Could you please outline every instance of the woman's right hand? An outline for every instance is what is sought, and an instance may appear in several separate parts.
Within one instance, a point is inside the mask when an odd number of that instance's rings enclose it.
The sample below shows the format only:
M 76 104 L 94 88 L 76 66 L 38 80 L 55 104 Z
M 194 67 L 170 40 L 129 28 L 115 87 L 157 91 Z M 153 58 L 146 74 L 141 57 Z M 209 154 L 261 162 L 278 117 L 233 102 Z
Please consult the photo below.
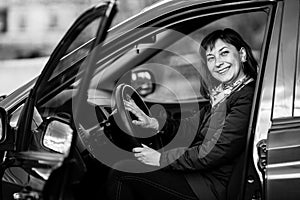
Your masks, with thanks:
M 156 130 L 154 131 L 158 131 L 159 127 L 159 123 L 158 123 L 157 119 L 153 118 L 150 117 L 145 114 L 136 104 L 133 99 L 129 98 L 129 101 L 125 100 L 124 101 L 125 109 L 135 115 L 138 119 L 139 120 L 132 120 L 132 123 L 135 125 L 140 126 L 144 128 L 150 128 Z

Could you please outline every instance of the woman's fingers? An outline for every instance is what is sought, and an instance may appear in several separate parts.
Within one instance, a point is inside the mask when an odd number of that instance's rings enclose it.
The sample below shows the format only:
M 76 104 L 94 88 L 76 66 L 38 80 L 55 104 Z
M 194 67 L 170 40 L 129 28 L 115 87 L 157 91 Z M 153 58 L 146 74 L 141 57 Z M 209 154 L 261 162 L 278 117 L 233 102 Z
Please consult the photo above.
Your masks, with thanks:
M 137 158 L 141 158 L 146 156 L 145 155 L 144 148 L 138 147 L 136 149 L 135 147 L 132 151 L 134 152 L 134 156 Z
M 141 152 L 142 152 L 144 148 L 142 147 L 136 147 L 135 149 L 134 147 L 132 151 L 136 153 Z
M 134 125 L 141 126 L 145 124 L 144 122 L 136 120 L 133 120 L 132 122 Z
M 139 120 L 132 120 L 132 123 L 135 125 L 140 126 L 146 128 L 152 127 L 151 126 L 151 121 L 149 117 L 138 107 L 132 99 L 128 99 L 130 100 L 124 100 L 125 109 L 135 115 L 138 119 Z
M 126 107 L 129 108 L 134 109 L 134 106 L 130 103 L 129 102 L 124 100 L 125 109 Z
M 130 107 L 126 107 L 125 105 L 125 110 L 132 112 L 133 114 L 137 114 L 138 112 L 134 109 Z
M 129 111 L 138 117 L 138 118 L 142 116 L 141 112 L 139 111 L 141 110 L 138 110 L 128 105 L 125 105 L 125 110 Z
M 132 106 L 136 109 L 141 110 L 140 107 L 137 106 L 135 102 L 131 99 L 129 101 Z
M 143 159 L 140 157 L 138 157 L 137 160 L 140 160 L 138 161 L 143 162 Z
M 130 98 L 129 101 L 124 100 L 126 104 L 136 110 L 142 111 L 141 110 L 136 104 L 133 99 Z
M 129 105 L 133 107 L 137 107 L 137 106 L 133 100 L 131 99 L 129 100 L 123 100 L 125 104 Z
M 124 100 L 125 109 L 132 112 L 134 114 L 140 114 L 142 111 L 137 107 L 136 107 L 129 103 L 125 101 Z
M 133 149 L 134 155 L 137 159 L 143 163 L 150 165 L 156 166 L 160 166 L 160 158 L 161 154 L 157 151 L 143 144 L 141 145 L 144 147 L 138 147 Z
M 134 156 L 138 158 L 140 157 L 144 157 L 145 156 L 141 153 L 135 153 Z

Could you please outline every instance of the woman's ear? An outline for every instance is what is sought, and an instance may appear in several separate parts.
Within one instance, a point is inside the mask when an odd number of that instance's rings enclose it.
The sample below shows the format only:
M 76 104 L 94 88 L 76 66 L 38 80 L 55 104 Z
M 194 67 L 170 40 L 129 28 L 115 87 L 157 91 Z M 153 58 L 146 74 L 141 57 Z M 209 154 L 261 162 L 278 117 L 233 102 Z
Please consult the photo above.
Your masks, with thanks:
M 247 58 L 247 56 L 246 51 L 244 47 L 241 47 L 240 52 L 239 50 L 241 62 L 246 62 Z

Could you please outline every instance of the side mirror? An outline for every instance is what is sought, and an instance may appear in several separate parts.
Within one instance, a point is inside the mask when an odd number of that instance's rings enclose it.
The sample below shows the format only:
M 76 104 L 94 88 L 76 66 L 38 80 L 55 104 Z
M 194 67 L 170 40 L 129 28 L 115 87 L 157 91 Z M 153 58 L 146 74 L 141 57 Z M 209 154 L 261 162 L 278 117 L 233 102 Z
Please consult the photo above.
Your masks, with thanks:
M 0 101 L 4 100 L 7 96 L 8 95 L 1 95 L 0 97 Z
M 155 83 L 154 76 L 152 72 L 146 69 L 142 69 L 134 71 L 133 71 L 131 75 L 131 86 L 143 97 L 144 97 L 154 92 L 155 90 Z
M 46 125 L 44 131 L 45 129 L 44 135 L 42 140 L 42 144 L 46 147 L 56 152 L 63 154 L 67 156 L 70 150 L 71 146 L 72 138 L 73 134 L 73 130 L 68 121 L 61 118 L 56 117 L 52 117 L 48 119 L 47 120 Z

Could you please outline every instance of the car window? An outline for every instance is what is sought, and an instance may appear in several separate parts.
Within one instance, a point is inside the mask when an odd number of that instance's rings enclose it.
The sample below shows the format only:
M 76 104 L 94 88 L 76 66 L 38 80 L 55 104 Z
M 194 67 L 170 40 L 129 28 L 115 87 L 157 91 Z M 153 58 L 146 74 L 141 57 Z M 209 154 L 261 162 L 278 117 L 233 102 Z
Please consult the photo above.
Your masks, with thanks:
M 78 85 L 81 79 L 76 76 L 81 63 L 90 51 L 90 42 L 96 34 L 101 19 L 101 15 L 86 26 L 71 43 L 52 73 L 49 77 L 48 84 L 37 94 L 38 98 L 34 106 L 33 121 L 32 119 L 31 131 L 33 134 L 32 139 L 28 145 L 28 151 L 36 152 L 36 156 L 43 153 L 54 157 L 58 160 L 69 154 L 68 153 L 71 145 L 72 135 L 72 131 L 70 127 L 73 112 L 72 109 L 72 99 L 78 88 Z M 42 182 L 48 179 L 50 172 L 52 168 L 47 169 L 35 168 L 31 168 L 35 173 L 37 178 Z M 17 120 L 20 116 L 19 111 L 24 106 L 22 105 L 12 116 L 11 126 L 16 126 Z
M 97 19 L 91 22 L 76 38 L 72 43 L 67 50 L 65 54 L 60 60 L 51 77 L 50 76 L 50 80 L 56 76 L 63 71 L 73 66 L 77 63 L 83 60 L 88 54 L 90 52 L 92 40 L 95 36 L 96 34 L 97 28 L 100 22 L 100 18 L 97 18 Z
M 49 94 L 43 95 L 39 98 L 37 107 L 43 117 L 51 116 L 56 114 L 58 112 L 64 112 L 66 111 L 70 113 L 71 111 L 70 109 L 66 110 L 64 105 L 66 102 L 70 102 L 73 96 L 76 92 L 78 88 L 77 87 L 80 81 L 80 68 L 82 63 L 91 50 L 91 42 L 95 36 L 100 22 L 103 19 L 99 16 L 86 26 L 72 42 L 66 51 L 65 55 L 62 57 L 52 73 L 49 79 L 49 84 L 45 90 L 53 91 Z
M 138 69 L 146 69 L 152 72 L 156 83 L 156 88 L 153 93 L 145 97 L 146 100 L 153 100 L 161 102 L 171 102 L 175 99 L 179 100 L 186 100 L 199 99 L 203 98 L 200 93 L 200 84 L 199 80 L 201 75 L 201 66 L 206 63 L 202 61 L 199 54 L 199 49 L 200 43 L 203 37 L 210 32 L 216 29 L 223 29 L 227 27 L 232 28 L 240 33 L 250 45 L 257 60 L 260 61 L 260 54 L 263 42 L 266 24 L 267 22 L 267 13 L 261 11 L 248 13 L 238 14 L 222 18 L 212 22 L 201 28 L 201 21 L 198 22 L 199 28 L 188 34 L 184 34 L 185 24 L 179 29 L 180 33 L 174 30 L 165 30 L 156 35 L 157 41 L 162 41 L 167 37 L 175 37 L 181 34 L 180 39 L 175 41 L 174 43 L 167 47 L 162 49 L 160 52 L 144 63 L 138 66 Z M 143 48 L 140 44 L 139 48 Z
M 176 101 L 187 101 L 204 99 L 200 93 L 200 83 L 201 69 L 205 63 L 201 58 L 199 52 L 200 43 L 204 36 L 216 29 L 228 28 L 232 28 L 240 33 L 250 45 L 258 62 L 260 59 L 268 15 L 264 10 L 252 12 L 231 15 L 212 21 L 210 18 L 206 19 L 193 19 L 187 22 L 184 22 L 174 28 L 158 29 L 149 29 L 148 32 L 156 32 L 150 37 L 156 37 L 152 41 L 148 38 L 145 43 L 145 38 L 133 45 L 129 46 L 116 56 L 114 56 L 107 61 L 99 65 L 90 84 L 90 88 L 89 99 L 100 99 L 104 101 L 96 103 L 107 105 L 109 97 L 102 98 L 96 97 L 100 90 L 105 91 L 109 90 L 112 91 L 117 84 L 124 82 L 133 86 L 138 89 L 138 85 L 133 83 L 130 78 L 137 70 L 148 70 L 153 76 L 155 83 L 155 90 L 150 94 L 144 96 L 145 101 L 151 101 L 169 103 Z

